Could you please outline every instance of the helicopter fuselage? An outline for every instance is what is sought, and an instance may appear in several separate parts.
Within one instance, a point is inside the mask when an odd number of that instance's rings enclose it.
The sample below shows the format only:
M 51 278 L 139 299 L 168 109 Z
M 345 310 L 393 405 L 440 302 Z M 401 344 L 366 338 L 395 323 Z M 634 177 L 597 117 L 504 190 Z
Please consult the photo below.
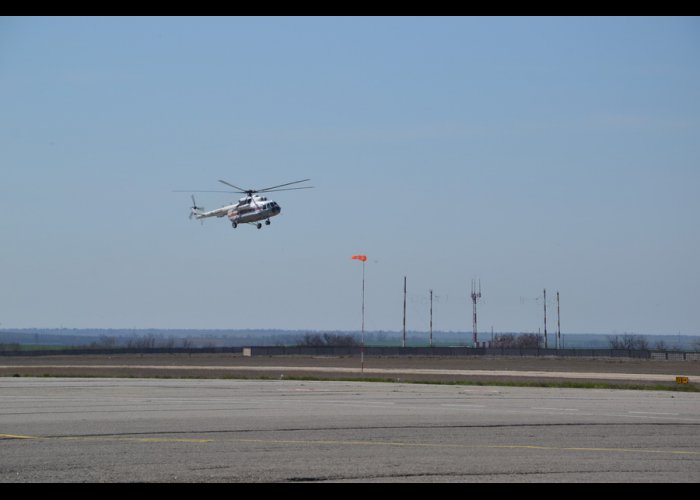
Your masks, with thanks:
M 281 208 L 275 201 L 269 201 L 263 197 L 257 197 L 252 201 L 249 199 L 242 199 L 239 203 L 229 210 L 227 215 L 230 221 L 235 224 L 256 222 L 262 220 L 268 220 L 269 218 L 280 214 Z
M 269 219 L 274 216 L 278 215 L 281 211 L 281 207 L 276 202 L 269 200 L 265 197 L 261 196 L 253 195 L 241 199 L 235 204 L 228 207 L 226 214 L 235 229 L 239 223 L 255 223 L 264 219 L 266 224 L 270 223 Z M 257 227 L 262 227 L 258 222 Z

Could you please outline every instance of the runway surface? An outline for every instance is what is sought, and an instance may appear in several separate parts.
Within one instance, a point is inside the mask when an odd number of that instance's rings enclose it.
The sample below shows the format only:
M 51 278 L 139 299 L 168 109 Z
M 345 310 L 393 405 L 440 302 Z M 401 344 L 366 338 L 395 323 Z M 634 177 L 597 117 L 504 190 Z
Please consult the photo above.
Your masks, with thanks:
M 467 380 L 480 377 L 534 379 L 562 379 L 655 382 L 675 382 L 675 376 L 667 374 L 631 373 L 608 373 L 543 371 L 539 370 L 465 370 L 453 369 L 449 370 L 414 368 L 385 368 L 301 366 L 285 365 L 245 366 L 201 366 L 194 365 L 185 367 L 188 373 L 209 372 L 229 373 L 229 375 L 259 373 L 277 377 L 284 377 L 284 375 L 307 375 L 330 376 L 334 375 L 400 378 L 423 379 L 427 380 L 437 376 L 448 376 Z M 88 375 L 95 372 L 115 371 L 124 370 L 124 365 L 101 364 L 97 365 L 83 364 L 77 365 L 55 364 L 41 364 L 32 366 L 33 371 L 80 371 Z M 128 366 L 128 370 L 141 372 L 156 371 L 163 376 L 175 376 L 184 369 L 179 365 L 147 365 L 133 364 Z M 0 365 L 0 370 L 17 370 L 17 366 Z
M 328 381 L 105 378 L 51 378 L 1 377 L 0 382 L 0 482 L 435 482 L 696 482 L 700 476 L 700 394 L 684 392 L 510 387 Z

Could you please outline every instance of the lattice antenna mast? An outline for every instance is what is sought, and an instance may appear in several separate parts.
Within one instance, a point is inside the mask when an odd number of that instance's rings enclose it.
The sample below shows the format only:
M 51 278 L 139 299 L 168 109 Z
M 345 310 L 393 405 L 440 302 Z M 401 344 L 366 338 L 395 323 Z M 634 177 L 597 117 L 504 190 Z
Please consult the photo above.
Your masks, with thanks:
M 478 289 L 477 291 L 476 280 L 472 279 L 471 297 L 473 305 L 473 343 L 475 348 L 477 345 L 477 302 L 482 296 L 481 292 L 480 279 L 478 283 Z

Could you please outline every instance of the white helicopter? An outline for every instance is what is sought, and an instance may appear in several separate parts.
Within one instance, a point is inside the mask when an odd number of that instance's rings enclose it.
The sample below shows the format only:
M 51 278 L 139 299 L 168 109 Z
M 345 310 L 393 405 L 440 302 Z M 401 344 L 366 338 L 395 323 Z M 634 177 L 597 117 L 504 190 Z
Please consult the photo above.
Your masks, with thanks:
M 312 188 L 312 186 L 285 188 L 293 184 L 309 181 L 310 178 L 261 189 L 242 189 L 224 180 L 218 181 L 233 188 L 235 193 L 242 193 L 247 195 L 236 202 L 210 211 L 205 211 L 203 207 L 197 206 L 194 195 L 191 195 L 193 205 L 189 216 L 199 220 L 211 217 L 222 217 L 227 216 L 234 228 L 243 223 L 254 224 L 260 230 L 263 219 L 266 225 L 270 225 L 270 218 L 281 213 L 281 208 L 276 202 L 258 194 L 271 192 Z M 198 191 L 202 192 L 232 192 L 230 191 Z

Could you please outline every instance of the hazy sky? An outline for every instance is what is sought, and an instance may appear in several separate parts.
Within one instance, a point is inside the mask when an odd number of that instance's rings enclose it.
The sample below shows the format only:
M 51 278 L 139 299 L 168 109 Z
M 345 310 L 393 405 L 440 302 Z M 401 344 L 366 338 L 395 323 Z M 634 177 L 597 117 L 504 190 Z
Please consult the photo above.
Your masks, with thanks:
M 429 330 L 429 289 L 434 290 L 433 329 L 472 331 L 471 280 L 480 278 L 479 331 L 537 332 L 543 329 L 543 289 L 547 290 L 548 332 L 556 331 L 556 291 L 560 292 L 562 333 L 700 334 L 700 17 L 577 18 L 387 17 L 145 17 L 3 17 L 0 26 L 0 328 L 176 328 L 360 330 L 363 264 L 350 256 L 365 253 L 365 329 L 402 331 L 403 279 L 407 276 L 407 330 Z M 191 191 L 225 189 L 218 178 L 245 188 L 260 188 L 308 178 L 314 189 L 276 193 L 282 214 L 260 230 L 246 224 L 234 230 L 226 219 L 188 220 Z M 198 204 L 210 210 L 239 198 L 237 194 L 195 193 Z

